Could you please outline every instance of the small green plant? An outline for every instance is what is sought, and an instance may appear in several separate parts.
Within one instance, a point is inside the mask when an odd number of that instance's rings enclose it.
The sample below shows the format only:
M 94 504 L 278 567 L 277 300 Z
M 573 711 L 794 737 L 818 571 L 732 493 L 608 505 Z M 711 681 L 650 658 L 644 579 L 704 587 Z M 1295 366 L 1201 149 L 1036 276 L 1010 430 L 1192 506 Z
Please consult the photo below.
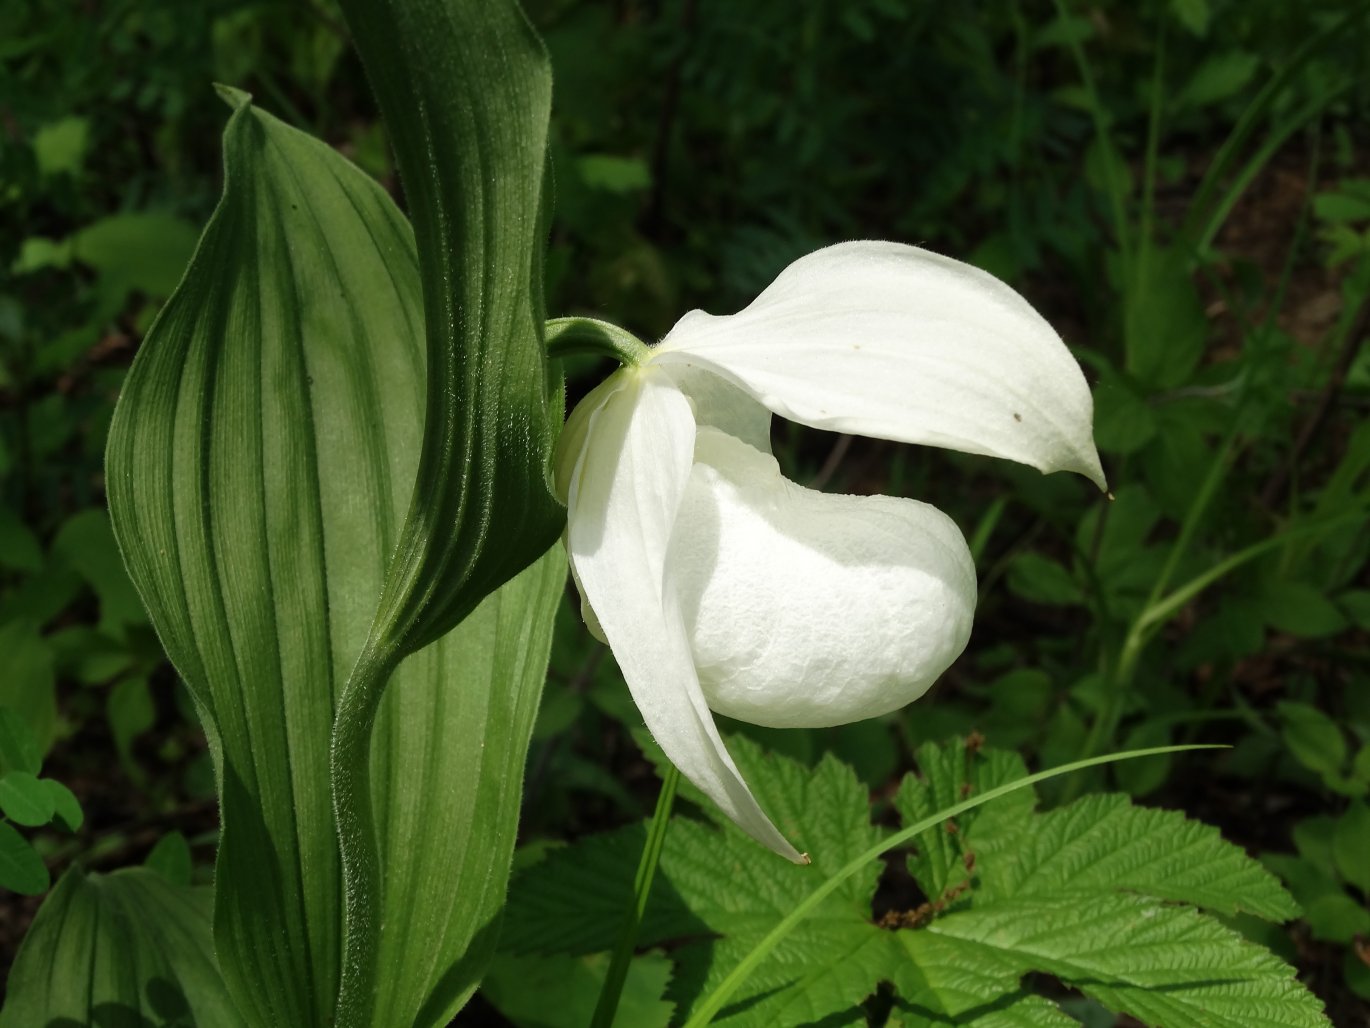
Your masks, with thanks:
M 1281 924 L 1300 910 L 1274 876 L 1211 828 L 1172 812 L 1136 807 L 1126 795 L 1092 795 L 1043 813 L 1032 788 L 1023 788 L 930 827 L 890 853 L 894 864 L 871 860 L 844 879 L 781 938 L 772 940 L 745 978 L 719 1003 L 718 988 L 798 906 L 890 834 L 872 822 L 867 793 L 849 767 L 828 756 L 814 770 L 734 736 L 730 749 L 783 831 L 807 830 L 813 866 L 781 867 L 696 793 L 705 820 L 678 819 L 667 832 L 657 879 L 639 931 L 643 947 L 668 947 L 638 958 L 638 1004 L 653 968 L 668 960 L 673 969 L 650 1025 L 707 1021 L 734 1026 L 794 1024 L 868 1017 L 876 1024 L 1069 1025 L 1079 997 L 1156 1026 L 1324 1025 L 1321 1006 L 1282 962 L 1224 922 L 1241 914 Z M 591 955 L 613 948 L 644 834 L 637 824 L 553 850 L 515 876 L 489 998 L 519 1024 L 570 1025 L 575 1022 L 509 986 L 523 977 L 554 981 L 552 995 L 593 994 L 603 972 Z M 917 773 L 905 777 L 891 803 L 904 827 L 1026 776 L 1021 758 L 971 739 L 921 747 Z M 894 868 L 905 860 L 910 881 Z

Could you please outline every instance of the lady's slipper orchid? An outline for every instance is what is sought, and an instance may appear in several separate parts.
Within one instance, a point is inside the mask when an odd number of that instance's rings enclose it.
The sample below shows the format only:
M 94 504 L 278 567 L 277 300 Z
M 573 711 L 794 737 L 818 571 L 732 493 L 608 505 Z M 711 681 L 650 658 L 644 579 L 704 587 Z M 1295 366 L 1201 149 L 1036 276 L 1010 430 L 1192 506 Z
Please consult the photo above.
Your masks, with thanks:
M 764 815 L 725 749 L 710 710 L 765 726 L 832 726 L 887 713 L 919 697 L 961 652 L 969 636 L 976 595 L 974 564 L 958 527 L 940 511 L 912 499 L 824 495 L 785 480 L 769 450 L 771 413 L 814 427 L 1013 459 L 1045 471 L 1074 470 L 1105 486 L 1092 435 L 1092 400 L 1081 370 L 1051 327 L 1012 289 L 982 271 L 921 249 L 887 242 L 853 242 L 828 247 L 792 263 L 747 309 L 727 317 L 692 311 L 654 348 L 643 350 L 586 397 L 570 416 L 557 451 L 557 487 L 568 508 L 567 548 L 592 631 L 609 644 L 650 731 L 676 766 L 754 838 L 797 863 L 805 860 Z

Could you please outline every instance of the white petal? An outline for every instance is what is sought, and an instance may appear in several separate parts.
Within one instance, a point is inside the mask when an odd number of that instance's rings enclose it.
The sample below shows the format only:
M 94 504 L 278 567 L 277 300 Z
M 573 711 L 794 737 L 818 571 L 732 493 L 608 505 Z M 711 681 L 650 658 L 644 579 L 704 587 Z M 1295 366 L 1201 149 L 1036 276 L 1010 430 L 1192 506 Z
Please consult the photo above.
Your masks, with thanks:
M 770 727 L 826 727 L 880 715 L 918 699 L 965 648 L 977 599 L 974 565 L 958 527 L 935 507 L 908 499 L 830 495 L 803 488 L 783 478 L 774 459 L 720 433 L 702 428 L 696 446 L 697 459 L 672 541 L 667 571 L 678 589 L 699 677 L 712 710 Z
M 765 453 L 771 453 L 770 434 L 772 412 L 748 393 L 711 370 L 676 363 L 666 367 L 677 386 L 690 400 L 697 424 L 718 429 Z
M 677 598 L 663 580 L 669 538 L 694 459 L 695 425 L 688 402 L 667 376 L 653 369 L 622 369 L 622 384 L 588 417 L 583 449 L 569 482 L 567 546 L 580 584 L 593 607 L 635 701 L 655 739 L 675 765 L 753 838 L 793 861 L 806 862 L 762 812 L 731 759 L 713 721 L 694 670 Z
M 736 315 L 716 317 L 697 310 L 684 317 L 653 352 L 653 362 L 701 364 L 732 380 L 777 414 L 813 427 L 1004 457 L 1048 471 L 1076 470 L 1105 487 L 1092 433 L 1093 403 L 1081 369 L 1050 325 L 1014 290 L 985 272 L 925 250 L 894 243 L 866 241 L 840 244 L 819 250 L 791 264 L 752 304 Z

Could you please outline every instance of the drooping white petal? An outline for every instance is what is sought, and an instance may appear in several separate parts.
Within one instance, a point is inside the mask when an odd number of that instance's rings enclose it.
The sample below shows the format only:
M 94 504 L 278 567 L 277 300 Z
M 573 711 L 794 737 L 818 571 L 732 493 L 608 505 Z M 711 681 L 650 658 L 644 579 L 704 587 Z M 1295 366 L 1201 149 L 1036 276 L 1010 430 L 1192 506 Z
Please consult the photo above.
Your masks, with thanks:
M 646 725 L 673 764 L 752 837 L 794 862 L 807 862 L 770 822 L 743 781 L 714 724 L 695 671 L 676 594 L 665 584 L 665 561 L 670 536 L 694 459 L 695 425 L 689 403 L 667 376 L 649 368 L 625 368 L 614 375 L 622 381 L 587 418 L 584 443 L 568 483 L 568 548 L 579 582 L 593 608 Z
M 653 352 L 653 362 L 700 364 L 733 381 L 781 416 L 818 428 L 944 447 L 1016 460 L 1042 470 L 1076 470 L 1105 487 L 1092 433 L 1093 401 L 1080 368 L 1054 330 L 1017 292 L 985 272 L 928 251 L 895 243 L 866 241 L 832 245 L 793 262 L 746 310 L 721 318 L 696 310 L 683 318 Z
M 976 598 L 974 565 L 958 527 L 935 507 L 905 498 L 830 495 L 803 488 L 783 478 L 774 459 L 725 434 L 701 428 L 696 445 L 696 462 L 679 514 L 666 567 L 679 593 L 697 671 L 712 710 L 770 727 L 827 727 L 881 715 L 919 698 L 962 651 L 969 637 Z

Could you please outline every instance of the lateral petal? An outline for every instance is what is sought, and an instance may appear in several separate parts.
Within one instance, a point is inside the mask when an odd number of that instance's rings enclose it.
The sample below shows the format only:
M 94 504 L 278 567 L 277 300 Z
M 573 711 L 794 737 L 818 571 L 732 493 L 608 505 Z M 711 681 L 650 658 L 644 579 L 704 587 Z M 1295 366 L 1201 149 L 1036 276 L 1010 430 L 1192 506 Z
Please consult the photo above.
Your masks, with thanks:
M 778 415 L 814 427 L 1007 458 L 1047 471 L 1076 470 L 1104 488 L 1105 481 L 1093 440 L 1093 402 L 1081 369 L 1050 325 L 1015 290 L 981 270 L 923 249 L 889 242 L 862 241 L 833 245 L 795 261 L 741 313 L 722 317 L 695 310 L 683 317 L 653 352 L 653 362 L 705 366 L 737 384 Z
M 589 417 L 582 449 L 568 484 L 568 550 L 577 575 L 649 730 L 676 767 L 754 839 L 796 863 L 807 862 L 764 815 L 732 760 L 713 721 L 694 668 L 678 600 L 665 580 L 665 562 L 671 534 L 693 463 L 695 424 L 689 403 L 667 376 L 652 368 L 624 368 L 623 387 L 612 392 Z

